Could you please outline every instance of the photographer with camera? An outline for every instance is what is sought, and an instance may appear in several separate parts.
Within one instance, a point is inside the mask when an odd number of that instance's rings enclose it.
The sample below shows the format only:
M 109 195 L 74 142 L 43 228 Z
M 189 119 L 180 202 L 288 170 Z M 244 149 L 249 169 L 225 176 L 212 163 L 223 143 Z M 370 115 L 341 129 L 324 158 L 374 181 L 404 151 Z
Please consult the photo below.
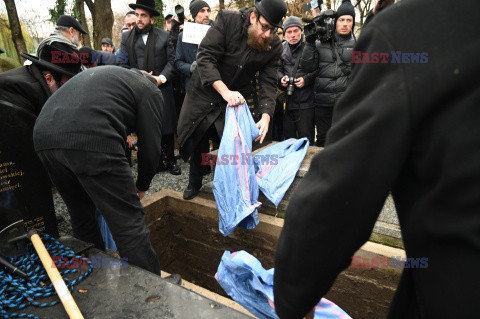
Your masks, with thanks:
M 351 54 L 356 41 L 353 31 L 355 16 L 355 11 L 353 6 L 349 0 L 343 0 L 336 13 L 331 10 L 324 11 L 314 18 L 312 23 L 305 27 L 306 44 L 301 61 L 301 68 L 306 72 L 318 71 L 314 86 L 315 123 L 317 127 L 317 139 L 316 146 L 324 147 L 327 131 L 331 128 L 333 107 L 346 89 L 351 70 Z
M 283 44 L 283 52 L 281 58 L 281 64 L 278 71 L 278 75 L 281 89 L 286 90 L 286 107 L 283 125 L 283 131 L 285 139 L 307 137 L 312 146 L 314 142 L 315 122 L 315 111 L 313 103 L 313 90 L 312 85 L 318 71 L 307 73 L 298 65 L 305 45 L 304 43 L 303 26 L 300 18 L 293 16 L 289 16 L 284 23 L 284 35 L 286 40 Z

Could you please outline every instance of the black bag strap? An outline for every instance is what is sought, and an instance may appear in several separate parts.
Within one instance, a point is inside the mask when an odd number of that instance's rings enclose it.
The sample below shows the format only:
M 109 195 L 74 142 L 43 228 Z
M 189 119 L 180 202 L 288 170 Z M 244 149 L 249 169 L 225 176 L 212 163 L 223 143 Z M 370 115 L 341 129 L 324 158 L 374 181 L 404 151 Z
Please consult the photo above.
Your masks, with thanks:
M 335 44 L 334 41 L 331 41 L 332 50 L 334 53 L 336 57 L 337 63 L 339 66 L 341 70 L 344 75 L 349 76 L 351 72 L 351 70 L 346 64 L 340 57 Z
M 300 61 L 302 54 L 303 54 L 304 44 L 302 43 L 300 48 L 299 49 L 298 55 L 293 69 L 292 76 L 294 79 L 296 76 L 296 75 Z

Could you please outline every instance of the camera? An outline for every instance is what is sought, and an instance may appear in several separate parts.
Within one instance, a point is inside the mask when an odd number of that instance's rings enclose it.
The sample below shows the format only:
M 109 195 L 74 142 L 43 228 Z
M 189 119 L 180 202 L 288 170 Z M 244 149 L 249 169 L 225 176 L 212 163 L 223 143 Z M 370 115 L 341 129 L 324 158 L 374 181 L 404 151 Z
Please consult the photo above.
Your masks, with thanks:
M 179 4 L 175 6 L 175 13 L 177 16 L 178 20 L 180 24 L 183 24 L 185 19 L 184 11 L 184 7 L 183 7 Z
M 327 42 L 331 40 L 333 36 L 335 29 L 335 11 L 329 10 L 323 11 L 312 19 L 305 18 L 301 19 L 305 22 L 310 23 L 304 27 L 304 32 L 306 40 L 310 42 L 314 42 L 316 38 L 323 42 Z
M 288 83 L 286 91 L 287 96 L 292 96 L 294 92 L 295 88 L 295 83 L 296 79 L 292 77 L 289 77 L 286 82 Z

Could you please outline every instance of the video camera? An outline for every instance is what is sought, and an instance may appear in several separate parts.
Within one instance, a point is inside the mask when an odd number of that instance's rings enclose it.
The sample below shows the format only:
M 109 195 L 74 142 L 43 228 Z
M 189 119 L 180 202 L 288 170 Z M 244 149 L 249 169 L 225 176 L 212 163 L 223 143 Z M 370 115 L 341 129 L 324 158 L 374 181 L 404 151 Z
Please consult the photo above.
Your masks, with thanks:
M 317 38 L 322 42 L 327 42 L 331 40 L 333 36 L 335 29 L 335 20 L 336 16 L 335 11 L 331 10 L 324 10 L 318 15 L 311 19 L 309 18 L 301 18 L 304 22 L 308 23 L 304 28 L 304 32 L 306 40 L 310 42 L 314 42 Z M 319 0 L 320 1 L 315 0 L 304 6 L 304 10 L 307 11 L 311 9 L 319 8 L 323 1 Z

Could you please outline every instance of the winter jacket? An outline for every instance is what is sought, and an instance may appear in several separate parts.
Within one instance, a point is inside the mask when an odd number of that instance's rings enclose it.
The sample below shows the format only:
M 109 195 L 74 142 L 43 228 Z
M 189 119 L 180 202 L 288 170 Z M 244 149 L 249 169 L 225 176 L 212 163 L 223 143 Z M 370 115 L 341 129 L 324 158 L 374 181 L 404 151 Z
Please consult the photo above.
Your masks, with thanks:
M 212 86 L 215 81 L 222 80 L 230 90 L 239 91 L 244 97 L 249 96 L 253 89 L 252 82 L 257 71 L 259 72 L 259 98 L 258 113 L 266 113 L 273 117 L 275 106 L 277 78 L 277 69 L 279 65 L 282 48 L 280 40 L 276 35 L 272 40 L 270 49 L 264 52 L 255 51 L 247 45 L 248 34 L 247 29 L 250 24 L 249 16 L 253 9 L 244 8 L 239 11 L 224 10 L 220 11 L 213 25 L 208 31 L 201 43 L 197 55 L 197 67 L 192 76 L 181 111 L 177 129 L 178 139 L 184 158 L 188 157 L 194 145 L 185 150 L 184 145 L 193 134 L 201 136 L 208 127 L 202 126 L 202 131 L 197 131 L 197 127 L 209 113 L 223 113 L 226 103 Z M 235 81 L 233 77 L 238 68 L 240 72 Z M 246 55 L 246 60 L 242 61 Z
M 177 45 L 174 65 L 177 70 L 185 77 L 185 87 L 187 90 L 191 76 L 190 69 L 191 65 L 196 59 L 198 48 L 198 44 L 188 43 L 183 43 L 183 31 L 179 35 Z
M 477 24 L 467 24 L 461 19 L 450 19 L 468 12 L 470 21 L 480 21 L 480 1 L 469 1 L 429 0 L 418 1 L 402 0 L 375 17 L 363 31 L 354 50 L 367 54 L 383 52 L 390 55 L 387 63 L 354 63 L 348 88 L 333 110 L 334 125 L 328 133 L 325 149 L 312 160 L 309 170 L 291 197 L 276 251 L 274 289 L 276 310 L 280 318 L 301 318 L 330 290 L 340 272 L 351 264 L 353 255 L 368 240 L 390 190 L 393 196 L 400 224 L 407 257 L 401 278 L 389 311 L 388 318 L 469 318 L 478 316 L 480 271 L 480 90 L 478 78 L 480 62 L 465 57 L 474 57 L 480 50 Z
M 314 95 L 313 90 L 313 84 L 318 71 L 315 71 L 308 73 L 301 68 L 299 63 L 295 78 L 303 77 L 305 81 L 305 86 L 301 88 L 296 87 L 292 95 L 288 97 L 287 110 L 306 109 L 314 107 L 313 102 Z M 286 88 L 281 85 L 280 80 L 286 75 L 290 77 L 293 75 L 294 68 L 298 56 L 302 54 L 304 46 L 303 42 L 293 46 L 286 41 L 282 43 L 283 47 L 283 52 L 281 58 L 281 62 L 278 73 L 279 88 L 286 90 Z
M 9 102 L 26 110 L 27 110 L 37 117 L 47 99 L 51 96 L 51 92 L 48 87 L 40 69 L 34 64 L 16 68 L 0 74 L 0 99 Z
M 118 66 L 102 66 L 83 71 L 68 81 L 48 100 L 38 118 L 35 125 L 33 138 L 36 151 L 51 149 L 64 149 L 117 154 L 121 155 L 125 154 L 125 142 L 129 133 L 136 132 L 138 136 L 138 176 L 136 185 L 138 189 L 143 191 L 147 190 L 152 179 L 156 172 L 161 155 L 161 148 L 162 128 L 166 120 L 164 100 L 160 91 L 153 82 L 148 79 L 136 69 L 129 70 Z
M 341 59 L 350 71 L 351 67 L 351 53 L 356 41 L 352 35 L 345 37 L 334 34 L 334 42 L 331 41 L 323 43 L 317 40 L 314 48 L 310 42 L 306 44 L 301 61 L 302 68 L 307 72 L 311 72 L 317 69 L 318 71 L 314 85 L 314 103 L 316 107 L 333 107 L 346 89 L 349 75 L 344 74 L 337 61 L 337 58 L 333 50 L 333 43 L 336 44 L 337 51 Z

